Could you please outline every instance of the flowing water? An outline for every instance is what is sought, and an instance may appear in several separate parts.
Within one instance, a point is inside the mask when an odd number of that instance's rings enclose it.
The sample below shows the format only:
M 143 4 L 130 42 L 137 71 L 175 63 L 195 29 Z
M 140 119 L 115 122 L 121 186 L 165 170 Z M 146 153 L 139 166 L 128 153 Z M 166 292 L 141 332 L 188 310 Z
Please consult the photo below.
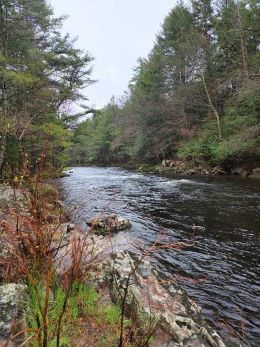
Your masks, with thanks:
M 203 178 L 165 177 L 148 174 L 141 174 L 117 168 L 85 167 L 87 168 L 73 168 L 71 175 L 61 179 L 66 204 L 78 205 L 74 218 L 78 222 L 83 222 L 100 212 L 113 212 L 128 218 L 133 224 L 132 230 L 121 232 L 127 236 L 140 240 L 147 245 L 157 239 L 159 233 L 163 232 L 171 242 L 192 240 L 193 228 L 195 224 L 195 246 L 181 250 L 164 250 L 155 255 L 153 260 L 161 275 L 177 279 L 190 295 L 202 308 L 206 318 L 225 338 L 239 332 L 244 338 L 243 346 L 260 346 L 260 262 L 259 248 L 260 242 L 260 185 L 258 181 Z M 231 345 L 237 345 L 233 337 Z

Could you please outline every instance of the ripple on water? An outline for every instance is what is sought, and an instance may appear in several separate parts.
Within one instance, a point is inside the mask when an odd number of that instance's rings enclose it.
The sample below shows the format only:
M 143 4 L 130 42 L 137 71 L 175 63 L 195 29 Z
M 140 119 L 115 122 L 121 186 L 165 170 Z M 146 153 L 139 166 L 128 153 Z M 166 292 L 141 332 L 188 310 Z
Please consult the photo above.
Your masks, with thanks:
M 169 242 L 191 240 L 193 232 L 192 227 L 195 223 L 195 246 L 182 250 L 162 250 L 151 259 L 163 276 L 177 279 L 197 303 L 201 305 L 207 318 L 223 336 L 231 336 L 234 331 L 241 333 L 241 322 L 243 322 L 245 339 L 243 346 L 258 347 L 260 339 L 260 320 L 259 313 L 260 303 L 259 256 L 260 234 L 259 226 L 260 214 L 260 186 L 246 181 L 205 178 L 169 178 L 137 173 L 115 168 L 89 167 L 91 168 L 73 168 L 71 176 L 61 179 L 66 202 L 78 206 L 75 218 L 84 221 L 98 212 L 114 212 L 130 219 L 133 224 L 132 231 L 121 233 L 123 241 L 127 234 L 147 246 L 156 240 L 160 232 L 164 233 Z M 235 346 L 238 340 L 233 339 Z

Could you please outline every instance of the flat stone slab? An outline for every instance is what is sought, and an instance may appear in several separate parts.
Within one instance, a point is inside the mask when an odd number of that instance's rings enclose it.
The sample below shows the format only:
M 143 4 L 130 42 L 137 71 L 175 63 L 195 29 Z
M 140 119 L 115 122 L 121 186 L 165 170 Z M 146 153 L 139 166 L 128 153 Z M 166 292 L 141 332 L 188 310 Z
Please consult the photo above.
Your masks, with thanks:
M 127 293 L 126 304 L 126 310 L 130 316 L 135 313 L 142 323 L 152 321 L 159 333 L 154 335 L 156 338 L 151 346 L 156 347 L 168 346 L 175 347 L 179 346 L 188 347 L 225 347 L 224 343 L 216 331 L 207 324 L 201 312 L 201 308 L 193 301 L 189 298 L 186 292 L 173 280 L 168 280 L 162 281 L 159 274 L 149 261 L 148 259 L 139 260 L 136 254 L 125 251 L 113 253 L 106 261 L 108 268 L 104 271 L 111 274 L 111 278 L 107 277 L 112 284 L 111 293 L 114 301 L 120 301 L 124 294 L 127 280 L 130 273 L 132 273 Z

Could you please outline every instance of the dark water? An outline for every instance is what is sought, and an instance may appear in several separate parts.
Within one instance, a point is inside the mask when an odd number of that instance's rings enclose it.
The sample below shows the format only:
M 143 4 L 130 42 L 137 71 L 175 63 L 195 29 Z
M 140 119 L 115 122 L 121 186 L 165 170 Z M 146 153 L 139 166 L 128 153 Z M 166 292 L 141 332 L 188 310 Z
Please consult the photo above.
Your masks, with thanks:
M 207 319 L 224 337 L 233 335 L 235 331 L 243 335 L 243 346 L 260 346 L 260 258 L 259 254 L 260 236 L 260 186 L 258 182 L 206 178 L 170 178 L 153 175 L 145 175 L 116 168 L 105 168 L 91 167 L 89 168 L 74 168 L 72 175 L 61 180 L 67 203 L 79 205 L 75 215 L 76 221 L 85 220 L 101 211 L 114 212 L 130 219 L 133 224 L 132 230 L 125 233 L 148 244 L 155 240 L 162 230 L 167 236 L 170 242 L 181 240 L 190 240 L 192 236 L 192 224 L 196 225 L 196 241 L 194 247 L 183 250 L 165 250 L 156 255 L 153 260 L 163 276 L 173 277 L 177 276 L 179 281 L 193 299 L 201 306 Z M 237 338 L 231 337 L 232 345 L 237 345 Z M 191 281 L 204 278 L 203 282 Z

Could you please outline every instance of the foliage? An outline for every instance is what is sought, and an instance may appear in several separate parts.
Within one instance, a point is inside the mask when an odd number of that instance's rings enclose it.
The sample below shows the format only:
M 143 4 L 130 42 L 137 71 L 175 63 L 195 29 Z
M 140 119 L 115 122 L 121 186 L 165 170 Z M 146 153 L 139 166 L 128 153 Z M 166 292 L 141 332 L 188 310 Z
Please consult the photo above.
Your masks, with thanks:
M 99 339 L 100 343 L 104 342 L 108 343 L 107 346 L 112 346 L 116 345 L 119 335 L 119 325 L 121 314 L 120 307 L 116 305 L 100 304 L 100 295 L 94 287 L 90 286 L 80 282 L 74 284 L 68 302 L 67 308 L 63 320 L 61 346 L 70 346 L 74 338 L 76 338 L 79 330 L 79 320 L 86 320 L 88 325 L 90 320 L 94 326 L 92 334 L 94 335 L 95 329 L 101 329 Z M 66 291 L 57 282 L 53 289 L 52 296 L 48 312 L 49 336 L 49 346 L 56 346 L 56 339 L 57 323 L 60 315 L 63 309 L 64 300 L 66 296 Z M 38 304 L 39 300 L 35 298 L 35 292 L 30 289 L 29 292 L 30 296 L 30 300 L 27 311 L 28 328 L 36 330 L 37 326 L 35 319 L 35 313 L 40 311 Z M 45 296 L 40 286 L 37 290 L 37 295 L 42 294 L 42 302 Z M 107 325 L 107 329 L 103 328 Z M 131 323 L 128 320 L 128 325 Z
M 38 199 L 42 202 L 54 204 L 57 202 L 59 195 L 58 191 L 57 190 L 53 185 L 45 183 L 41 183 L 38 187 Z
M 217 135 L 217 128 L 212 120 L 208 121 L 197 137 L 188 143 L 182 145 L 177 153 L 183 158 L 191 156 L 200 160 L 205 161 L 210 160 L 213 164 L 220 163 L 224 163 L 230 160 L 237 159 L 244 159 L 256 156 L 259 156 L 259 137 L 260 131 L 259 122 L 260 100 L 259 95 L 260 89 L 256 83 L 247 84 L 240 89 L 240 90 L 232 104 L 227 105 L 222 121 L 222 127 L 223 139 L 219 142 Z
M 1 277 L 8 282 L 25 284 L 28 289 L 28 298 L 26 314 L 26 326 L 16 334 L 11 327 L 10 336 L 10 341 L 16 341 L 17 336 L 21 337 L 26 334 L 26 342 L 28 346 L 39 346 L 43 347 L 52 346 L 72 346 L 79 337 L 97 346 L 113 346 L 117 345 L 121 335 L 120 325 L 123 318 L 124 326 L 123 335 L 128 337 L 131 322 L 121 315 L 121 308 L 117 305 L 101 303 L 102 297 L 95 287 L 93 280 L 93 271 L 97 270 L 97 265 L 101 259 L 101 255 L 94 252 L 87 233 L 76 231 L 68 237 L 67 231 L 61 228 L 62 211 L 56 202 L 58 198 L 56 189 L 50 185 L 41 183 L 43 163 L 47 156 L 42 153 L 34 176 L 28 176 L 28 170 L 24 169 L 21 177 L 17 177 L 14 188 L 15 196 L 24 193 L 24 199 L 15 203 L 0 227 L 1 242 L 4 246 L 4 251 L 0 255 L 0 267 Z M 132 346 L 127 342 L 124 346 Z
M 29 157 L 34 170 L 34 166 L 47 141 L 50 147 L 48 165 L 57 168 L 64 165 L 68 158 L 66 152 L 70 144 L 70 122 L 77 120 L 77 114 L 70 115 L 69 109 L 72 104 L 85 102 L 86 98 L 82 93 L 82 89 L 93 82 L 90 77 L 91 73 L 91 63 L 92 59 L 89 55 L 74 47 L 74 40 L 67 35 L 63 36 L 60 30 L 64 18 L 55 18 L 52 9 L 45 0 L 37 0 L 27 1 L 21 0 L 7 1 L 0 1 L 0 126 L 1 132 L 0 155 L 0 174 L 2 174 L 4 165 L 7 171 L 11 165 L 14 172 L 19 170 L 21 163 L 20 157 L 22 152 Z M 82 105 L 80 115 L 85 114 L 89 111 L 86 105 Z M 7 138 L 7 147 L 5 144 Z
M 190 7 L 181 3 L 176 5 L 165 19 L 152 50 L 146 59 L 139 59 L 126 95 L 118 101 L 114 99 L 98 114 L 80 124 L 73 134 L 73 144 L 70 151 L 72 164 L 86 164 L 90 163 L 109 164 L 141 163 L 154 164 L 178 156 L 186 158 L 191 157 L 198 161 L 208 161 L 213 164 L 224 164 L 226 160 L 243 160 L 248 154 L 253 159 L 259 159 L 257 128 L 259 124 L 259 57 L 260 9 L 256 0 L 227 1 L 193 0 Z
M 119 324 L 121 312 L 119 307 L 115 305 L 100 305 L 100 296 L 94 287 L 89 287 L 82 283 L 74 283 L 68 302 L 67 308 L 63 318 L 61 346 L 70 346 L 74 338 L 77 337 L 79 327 L 79 320 L 84 319 L 88 320 L 92 318 L 97 330 L 98 326 L 102 327 L 102 331 L 103 337 L 99 336 L 101 343 L 103 339 L 110 342 L 111 347 L 117 342 L 119 331 Z M 63 310 L 63 306 L 66 295 L 66 290 L 57 282 L 53 289 L 49 306 L 48 313 L 49 341 L 48 346 L 56 346 L 56 339 L 57 323 Z M 29 287 L 29 302 L 26 315 L 29 329 L 33 330 L 37 330 L 36 316 L 40 316 L 40 307 L 43 303 L 45 298 L 45 294 L 42 287 L 40 286 L 36 288 L 34 287 Z M 108 325 L 108 331 L 104 331 L 104 325 Z M 39 303 L 39 296 L 41 296 L 41 300 Z

